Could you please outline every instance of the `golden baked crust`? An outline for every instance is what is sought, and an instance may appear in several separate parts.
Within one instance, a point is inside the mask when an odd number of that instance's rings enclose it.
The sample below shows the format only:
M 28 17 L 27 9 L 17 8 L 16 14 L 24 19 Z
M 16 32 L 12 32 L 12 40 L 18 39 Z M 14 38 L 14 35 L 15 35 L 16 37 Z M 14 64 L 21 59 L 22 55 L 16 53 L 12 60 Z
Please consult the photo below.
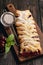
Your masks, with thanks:
M 20 16 L 15 19 L 15 23 L 17 31 L 20 44 L 20 53 L 21 55 L 24 51 L 25 49 L 25 52 L 30 52 L 30 51 L 34 53 L 35 52 L 39 53 L 37 52 L 40 51 L 41 53 L 41 48 L 39 34 L 38 35 L 37 31 L 36 27 L 35 22 L 31 13 L 29 10 L 25 10 L 27 11 L 18 11 L 20 15 Z

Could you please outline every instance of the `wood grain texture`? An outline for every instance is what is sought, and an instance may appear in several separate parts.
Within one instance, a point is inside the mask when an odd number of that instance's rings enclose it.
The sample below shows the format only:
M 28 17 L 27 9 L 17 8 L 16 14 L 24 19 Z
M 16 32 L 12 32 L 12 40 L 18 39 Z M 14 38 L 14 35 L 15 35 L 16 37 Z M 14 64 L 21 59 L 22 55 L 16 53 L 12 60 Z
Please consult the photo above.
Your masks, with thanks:
M 37 2 L 37 0 L 33 0 L 31 3 L 31 0 L 0 0 L 0 15 L 1 15 L 4 8 L 6 4 L 11 3 L 13 3 L 16 8 L 22 10 L 26 9 L 30 9 L 35 19 L 36 21 L 38 17 L 37 16 L 38 13 L 36 13 L 38 7 Z M 23 63 L 17 63 L 13 56 L 12 55 L 11 51 L 10 51 L 7 56 L 6 58 L 2 58 L 4 57 L 0 58 L 0 65 L 43 65 L 43 56 L 39 58 L 31 60 L 32 61 L 27 61 Z M 39 25 L 41 29 L 41 24 L 37 21 L 37 22 Z M 39 20 L 40 22 L 40 19 Z
M 5 58 L 0 58 L 0 65 L 43 65 L 43 57 L 41 57 L 36 59 L 30 60 L 32 61 L 27 61 L 23 63 L 17 63 L 13 56 L 12 55 L 11 51 L 7 54 L 6 58 L 4 57 Z
M 5 8 L 6 4 L 11 3 L 13 3 L 15 7 L 16 8 L 22 10 L 29 9 L 32 13 L 39 26 L 41 29 L 40 21 L 40 17 L 38 12 L 39 12 L 38 8 L 38 4 L 37 1 L 39 0 L 18 0 L 20 1 L 16 0 L 0 0 L 0 4 L 1 14 L 0 15 L 1 15 L 4 8 Z

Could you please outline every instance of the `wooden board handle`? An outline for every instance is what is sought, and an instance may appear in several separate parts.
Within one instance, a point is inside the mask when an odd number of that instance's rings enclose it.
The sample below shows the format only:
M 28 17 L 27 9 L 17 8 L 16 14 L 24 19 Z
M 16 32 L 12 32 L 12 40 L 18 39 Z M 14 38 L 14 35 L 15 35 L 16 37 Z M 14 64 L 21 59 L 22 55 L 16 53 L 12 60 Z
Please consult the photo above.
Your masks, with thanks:
M 18 15 L 17 11 L 12 3 L 8 4 L 7 5 L 7 9 L 11 12 L 15 14 L 15 16 L 19 16 L 19 13 Z

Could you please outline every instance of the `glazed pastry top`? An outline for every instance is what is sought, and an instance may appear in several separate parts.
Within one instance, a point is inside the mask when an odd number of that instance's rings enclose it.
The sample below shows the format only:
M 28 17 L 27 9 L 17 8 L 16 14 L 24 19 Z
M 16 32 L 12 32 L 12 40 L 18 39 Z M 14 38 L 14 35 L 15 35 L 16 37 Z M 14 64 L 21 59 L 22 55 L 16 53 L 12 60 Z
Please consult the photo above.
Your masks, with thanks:
M 25 52 L 29 52 L 30 51 L 35 52 L 36 51 L 37 53 L 39 49 L 41 51 L 40 41 L 39 34 L 38 35 L 35 23 L 35 20 L 34 20 L 32 15 L 30 11 L 28 10 L 25 11 L 18 11 L 20 15 L 20 16 L 15 19 L 15 23 L 17 31 L 20 44 L 20 53 L 23 53 L 24 48 L 25 50 Z

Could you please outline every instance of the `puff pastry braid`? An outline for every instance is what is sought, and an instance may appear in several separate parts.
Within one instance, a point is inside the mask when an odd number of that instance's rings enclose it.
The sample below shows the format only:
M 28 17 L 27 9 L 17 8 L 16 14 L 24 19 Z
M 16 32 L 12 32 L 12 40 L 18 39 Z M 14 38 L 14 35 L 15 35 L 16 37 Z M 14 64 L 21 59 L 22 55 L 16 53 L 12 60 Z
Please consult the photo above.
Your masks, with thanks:
M 23 54 L 24 52 L 27 53 L 33 52 L 31 53 L 37 52 L 35 53 L 41 52 L 40 40 L 39 35 L 37 32 L 37 31 L 36 27 L 35 22 L 31 13 L 30 14 L 30 10 L 29 12 L 28 10 L 29 14 L 28 13 L 29 17 L 26 15 L 26 16 L 22 14 L 26 14 L 25 13 L 26 12 L 22 11 L 24 13 L 21 14 L 20 15 L 20 16 L 15 19 L 15 23 L 17 31 L 20 44 L 20 54 Z

